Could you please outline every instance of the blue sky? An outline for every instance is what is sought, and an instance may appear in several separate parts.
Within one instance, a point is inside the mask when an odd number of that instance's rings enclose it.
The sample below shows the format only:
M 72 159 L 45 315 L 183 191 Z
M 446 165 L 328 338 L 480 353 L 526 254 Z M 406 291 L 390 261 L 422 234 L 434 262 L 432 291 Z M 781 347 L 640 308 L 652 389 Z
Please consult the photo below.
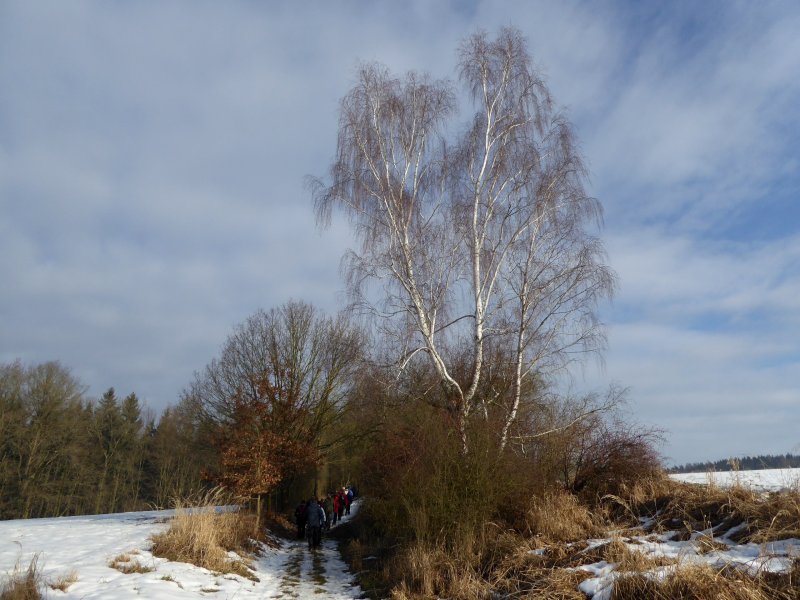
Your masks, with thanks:
M 592 192 L 606 208 L 604 238 L 621 286 L 614 302 L 600 311 L 608 324 L 609 346 L 603 369 L 593 363 L 574 375 L 576 388 L 600 388 L 613 381 L 631 387 L 629 409 L 640 421 L 667 429 L 664 453 L 674 462 L 797 450 L 800 439 L 800 21 L 798 2 L 364 2 L 80 2 L 6 0 L 0 6 L 0 362 L 61 360 L 97 395 L 112 385 L 123 395 L 133 390 L 157 411 L 174 402 L 193 374 L 215 356 L 231 328 L 258 309 L 301 298 L 332 312 L 342 305 L 339 258 L 351 240 L 345 224 L 318 233 L 303 176 L 324 174 L 334 151 L 338 102 L 352 83 L 358 60 L 379 60 L 395 71 L 427 70 L 437 77 L 452 77 L 458 40 L 480 27 L 492 31 L 510 23 L 521 29 L 556 98 L 575 124 L 591 173 Z

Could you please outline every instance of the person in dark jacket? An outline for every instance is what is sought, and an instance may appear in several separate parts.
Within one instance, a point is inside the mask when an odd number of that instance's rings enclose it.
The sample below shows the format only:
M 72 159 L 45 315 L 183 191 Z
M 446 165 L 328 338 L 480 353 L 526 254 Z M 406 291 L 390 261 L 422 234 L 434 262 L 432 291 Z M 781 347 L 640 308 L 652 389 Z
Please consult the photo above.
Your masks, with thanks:
M 318 547 L 321 541 L 321 529 L 325 522 L 325 514 L 323 509 L 315 498 L 311 497 L 308 502 L 306 512 L 306 525 L 309 550 Z
M 344 515 L 345 509 L 345 495 L 343 489 L 338 492 L 339 503 L 338 504 L 338 520 L 341 521 Z
M 326 531 L 330 529 L 331 525 L 331 521 L 333 516 L 333 502 L 331 498 L 331 494 L 327 494 L 325 498 L 322 505 L 325 512 L 326 518 L 324 528 Z
M 351 488 L 347 488 L 345 496 L 346 506 L 345 514 L 350 516 L 350 509 L 354 496 L 353 492 Z
M 305 537 L 306 521 L 306 512 L 307 508 L 306 503 L 301 501 L 298 505 L 295 510 L 295 519 L 297 527 L 298 539 L 302 539 Z

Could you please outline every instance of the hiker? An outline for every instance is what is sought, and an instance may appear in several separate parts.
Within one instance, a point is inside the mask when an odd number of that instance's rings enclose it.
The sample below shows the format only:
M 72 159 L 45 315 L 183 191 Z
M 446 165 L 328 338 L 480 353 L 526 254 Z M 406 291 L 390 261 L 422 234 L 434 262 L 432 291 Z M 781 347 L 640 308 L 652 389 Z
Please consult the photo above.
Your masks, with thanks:
M 325 530 L 330 530 L 332 517 L 334 508 L 330 492 L 325 498 L 322 505 L 326 515 Z
M 352 489 L 353 488 L 348 487 L 347 490 L 346 494 L 347 498 L 346 510 L 346 514 L 349 515 L 350 513 L 350 508 L 354 497 L 354 493 Z
M 306 512 L 306 524 L 308 544 L 310 550 L 319 546 L 321 541 L 321 529 L 322 525 L 325 521 L 325 515 L 324 511 L 317 500 L 311 497 L 308 502 Z
M 332 499 L 333 505 L 333 512 L 332 519 L 333 525 L 336 525 L 337 521 L 339 517 L 339 513 L 340 499 L 338 493 L 332 492 L 333 500 Z
M 301 501 L 298 505 L 295 510 L 295 519 L 297 527 L 297 531 L 298 539 L 302 539 L 305 537 L 306 521 L 306 511 L 307 507 L 305 502 Z
M 339 501 L 338 506 L 338 520 L 341 521 L 344 515 L 345 507 L 345 498 L 343 493 L 344 492 L 340 490 L 337 495 Z

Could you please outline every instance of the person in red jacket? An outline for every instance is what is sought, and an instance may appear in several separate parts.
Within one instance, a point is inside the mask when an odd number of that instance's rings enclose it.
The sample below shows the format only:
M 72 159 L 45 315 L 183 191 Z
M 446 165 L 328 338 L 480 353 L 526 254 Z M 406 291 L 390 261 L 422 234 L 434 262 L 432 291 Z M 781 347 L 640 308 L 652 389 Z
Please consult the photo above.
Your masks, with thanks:
M 333 493 L 333 524 L 335 525 L 341 514 L 339 509 L 340 505 L 340 498 L 339 494 Z

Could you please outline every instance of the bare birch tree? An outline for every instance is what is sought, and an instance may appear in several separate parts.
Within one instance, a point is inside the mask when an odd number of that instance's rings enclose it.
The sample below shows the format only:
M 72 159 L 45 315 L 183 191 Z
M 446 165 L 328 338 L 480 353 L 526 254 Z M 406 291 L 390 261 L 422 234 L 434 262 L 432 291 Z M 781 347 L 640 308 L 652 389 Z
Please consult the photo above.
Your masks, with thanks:
M 457 136 L 457 95 L 450 83 L 411 72 L 401 81 L 379 65 L 366 65 L 358 72 L 358 82 L 342 100 L 336 153 L 328 182 L 315 181 L 315 202 L 319 223 L 326 224 L 335 208 L 342 208 L 352 221 L 361 247 L 345 257 L 351 298 L 394 332 L 398 373 L 424 355 L 435 370 L 464 451 L 468 452 L 467 425 L 473 416 L 500 423 L 497 443 L 503 450 L 518 416 L 527 380 L 553 374 L 578 357 L 603 347 L 603 331 L 594 314 L 598 301 L 613 294 L 614 276 L 604 264 L 604 247 L 593 233 L 601 224 L 601 205 L 585 192 L 586 173 L 569 121 L 556 109 L 545 83 L 533 67 L 524 39 L 516 29 L 503 29 L 494 41 L 482 32 L 466 38 L 459 50 L 459 77 L 475 109 L 466 129 Z M 513 377 L 510 393 L 491 393 L 481 385 L 489 343 L 502 346 Z M 377 282 L 381 293 L 368 285 Z

